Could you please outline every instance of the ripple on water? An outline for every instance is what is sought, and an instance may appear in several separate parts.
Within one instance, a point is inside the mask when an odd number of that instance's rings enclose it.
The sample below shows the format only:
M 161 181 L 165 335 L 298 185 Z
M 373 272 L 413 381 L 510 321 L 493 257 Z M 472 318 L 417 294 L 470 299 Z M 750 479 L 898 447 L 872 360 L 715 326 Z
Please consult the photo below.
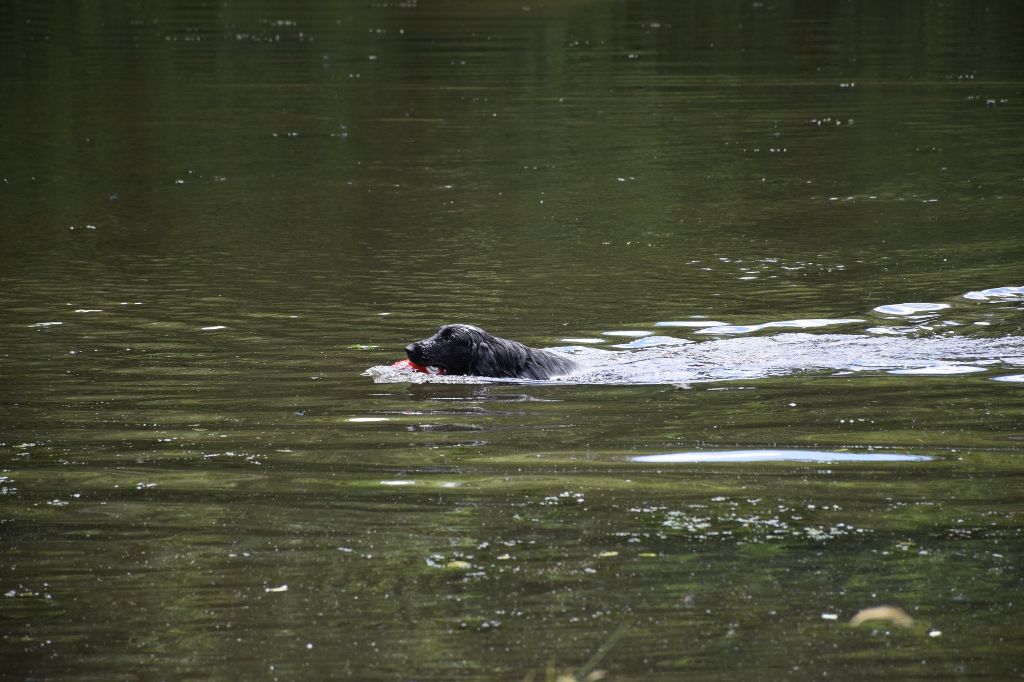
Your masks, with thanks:
M 780 462 L 784 461 L 826 463 L 841 462 L 891 462 L 930 461 L 936 458 L 922 455 L 910 455 L 894 453 L 869 453 L 802 450 L 780 450 L 771 450 L 698 451 L 636 456 L 630 458 L 634 462 L 663 464 L 692 463 L 730 463 Z
M 419 384 L 428 383 L 451 384 L 475 384 L 500 382 L 508 380 L 466 375 L 453 375 L 425 373 L 401 368 L 397 368 L 392 365 L 380 365 L 370 367 L 363 371 L 361 375 L 371 377 L 375 383 L 398 383 Z M 520 380 L 524 382 L 529 380 Z
M 967 365 L 943 364 L 938 365 L 909 368 L 902 368 L 890 370 L 888 374 L 905 375 L 934 375 L 932 376 L 967 374 L 986 371 L 986 368 Z
M 970 291 L 963 295 L 963 297 L 972 300 L 988 300 L 994 298 L 1008 300 L 1024 300 L 1024 286 L 1005 286 L 976 291 Z
M 939 303 L 914 302 L 910 303 L 891 304 L 875 307 L 874 311 L 878 313 L 901 316 L 906 316 L 929 312 L 934 312 L 950 308 L 951 304 Z
M 623 337 L 631 337 L 638 338 L 652 335 L 654 332 L 643 330 L 614 330 L 610 331 L 606 331 L 601 333 L 606 336 Z
M 660 346 L 681 345 L 690 344 L 695 342 L 686 339 L 664 336 L 645 336 L 626 343 L 619 344 L 615 344 L 611 347 L 623 349 L 630 349 L 654 347 Z
M 865 320 L 858 318 L 839 318 L 835 319 L 802 319 L 779 321 L 773 321 L 752 325 L 732 325 L 718 326 L 697 330 L 697 334 L 722 335 L 728 335 L 750 333 L 773 328 L 796 329 L 806 329 L 865 322 Z
M 659 321 L 654 324 L 658 327 L 671 327 L 698 328 L 717 327 L 728 326 L 728 323 L 714 320 L 686 320 L 682 321 Z

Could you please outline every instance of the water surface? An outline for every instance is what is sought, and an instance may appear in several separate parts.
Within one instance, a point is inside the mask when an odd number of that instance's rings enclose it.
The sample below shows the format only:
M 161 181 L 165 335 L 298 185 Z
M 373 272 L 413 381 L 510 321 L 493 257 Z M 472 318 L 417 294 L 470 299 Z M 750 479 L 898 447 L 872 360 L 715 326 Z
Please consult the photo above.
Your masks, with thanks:
M 1024 17 L 1017 3 L 565 2 L 449 2 L 199 4 L 59 6 L 14 1 L 0 9 L 0 486 L 0 658 L 10 679 L 334 678 L 451 680 L 540 679 L 547 670 L 606 670 L 610 679 L 1014 678 L 1022 675 L 1024 268 L 1022 180 Z M 391 371 L 406 344 L 447 322 L 464 322 L 578 358 L 582 372 L 553 382 L 492 382 Z M 914 625 L 848 623 L 861 608 L 902 607 Z

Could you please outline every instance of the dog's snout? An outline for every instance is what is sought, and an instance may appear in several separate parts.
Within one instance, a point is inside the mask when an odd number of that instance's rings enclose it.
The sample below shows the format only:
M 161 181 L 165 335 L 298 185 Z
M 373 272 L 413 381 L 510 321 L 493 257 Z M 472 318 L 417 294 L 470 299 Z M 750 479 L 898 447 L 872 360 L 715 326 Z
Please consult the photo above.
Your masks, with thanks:
M 404 349 L 409 360 L 413 361 L 413 362 L 422 364 L 424 360 L 422 346 L 420 342 L 412 342 Z

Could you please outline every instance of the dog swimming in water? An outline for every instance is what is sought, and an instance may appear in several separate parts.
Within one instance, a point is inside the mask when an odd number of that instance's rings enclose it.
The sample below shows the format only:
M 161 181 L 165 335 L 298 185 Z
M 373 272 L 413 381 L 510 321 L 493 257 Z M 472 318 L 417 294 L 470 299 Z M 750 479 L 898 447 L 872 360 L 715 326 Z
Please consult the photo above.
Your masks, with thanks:
M 409 344 L 405 350 L 410 362 L 420 366 L 433 367 L 446 374 L 504 378 L 546 379 L 572 372 L 577 366 L 572 360 L 551 351 L 532 348 L 516 341 L 496 337 L 475 326 L 463 324 L 443 325 L 432 337 Z

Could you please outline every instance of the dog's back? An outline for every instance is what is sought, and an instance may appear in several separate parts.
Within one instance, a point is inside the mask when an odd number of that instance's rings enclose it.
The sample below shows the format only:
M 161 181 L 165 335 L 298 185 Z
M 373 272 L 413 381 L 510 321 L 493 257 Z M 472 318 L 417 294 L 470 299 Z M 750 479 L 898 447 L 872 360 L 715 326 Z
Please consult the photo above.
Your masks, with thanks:
M 576 369 L 576 364 L 570 359 L 547 350 L 536 349 L 525 346 L 527 353 L 527 360 L 523 369 L 523 373 L 517 376 L 522 378 L 537 379 L 546 379 L 570 373 Z

